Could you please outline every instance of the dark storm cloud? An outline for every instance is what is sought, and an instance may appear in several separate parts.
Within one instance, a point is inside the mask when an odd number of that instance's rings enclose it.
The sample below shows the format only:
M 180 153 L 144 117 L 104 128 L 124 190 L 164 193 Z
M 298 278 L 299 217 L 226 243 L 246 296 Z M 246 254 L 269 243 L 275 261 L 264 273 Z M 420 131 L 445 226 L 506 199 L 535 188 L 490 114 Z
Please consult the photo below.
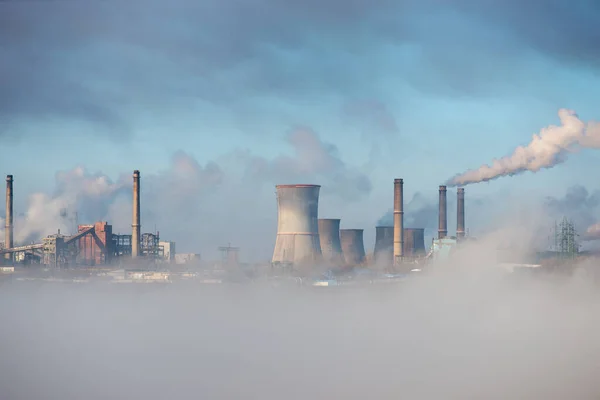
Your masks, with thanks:
M 0 125 L 5 133 L 14 121 L 48 118 L 85 121 L 119 134 L 128 131 L 130 106 L 152 112 L 157 108 L 177 107 L 193 99 L 205 100 L 239 111 L 249 106 L 251 95 L 292 98 L 330 93 L 356 98 L 377 87 L 387 87 L 390 79 L 403 79 L 418 89 L 446 95 L 496 95 L 505 86 L 533 76 L 537 72 L 526 65 L 531 48 L 560 61 L 596 66 L 598 61 L 597 42 L 600 34 L 596 27 L 600 6 L 588 1 L 566 6 L 564 2 L 535 0 L 529 2 L 464 0 L 451 3 L 433 0 L 423 2 L 382 0 L 278 1 L 271 0 L 194 2 L 190 0 L 167 2 L 134 0 L 127 2 L 105 1 L 0 1 Z

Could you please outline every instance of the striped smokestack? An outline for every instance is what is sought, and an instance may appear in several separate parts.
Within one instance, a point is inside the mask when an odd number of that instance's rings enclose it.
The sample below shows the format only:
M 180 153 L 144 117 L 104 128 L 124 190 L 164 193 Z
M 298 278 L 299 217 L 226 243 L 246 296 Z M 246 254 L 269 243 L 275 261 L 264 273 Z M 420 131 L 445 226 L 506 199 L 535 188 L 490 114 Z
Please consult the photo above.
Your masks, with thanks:
M 457 229 L 456 233 L 457 239 L 461 239 L 465 237 L 465 203 L 464 205 L 465 197 L 464 188 L 458 188 L 457 191 Z
M 140 173 L 138 169 L 133 172 L 133 198 L 132 233 L 132 251 L 131 253 L 133 259 L 139 256 L 140 238 L 140 231 L 141 227 L 140 220 Z
M 14 248 L 13 235 L 13 175 L 7 175 L 6 180 L 6 208 L 5 231 L 5 248 Z M 4 257 L 8 260 L 12 260 L 12 253 L 7 253 Z
M 447 190 L 446 186 L 441 185 L 443 186 L 439 186 L 439 222 L 438 235 L 438 239 L 442 239 L 447 237 L 447 199 L 446 195 Z
M 393 255 L 393 260 L 395 266 L 402 262 L 404 241 L 403 203 L 403 179 L 394 179 L 394 210 Z

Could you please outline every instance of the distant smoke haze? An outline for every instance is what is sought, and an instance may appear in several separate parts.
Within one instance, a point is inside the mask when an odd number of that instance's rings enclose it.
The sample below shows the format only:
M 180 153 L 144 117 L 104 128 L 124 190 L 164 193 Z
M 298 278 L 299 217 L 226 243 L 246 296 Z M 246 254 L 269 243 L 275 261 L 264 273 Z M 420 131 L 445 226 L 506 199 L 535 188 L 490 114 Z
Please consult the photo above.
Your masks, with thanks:
M 352 203 L 367 198 L 373 188 L 369 176 L 344 161 L 335 146 L 320 139 L 319 135 L 309 127 L 298 127 L 287 132 L 285 138 L 293 153 L 269 158 L 262 157 L 241 149 L 223 155 L 202 165 L 190 154 L 184 151 L 174 152 L 166 168 L 155 173 L 141 172 L 141 204 L 142 232 L 160 231 L 162 239 L 175 241 L 179 251 L 215 253 L 217 247 L 231 242 L 244 248 L 244 257 L 266 259 L 272 250 L 276 231 L 276 200 L 273 195 L 274 185 L 284 183 L 315 183 L 324 186 L 320 195 L 328 197 L 334 202 Z M 76 220 L 82 225 L 102 220 L 113 224 L 113 233 L 131 233 L 132 193 L 132 169 L 121 173 L 116 181 L 100 172 L 92 173 L 81 165 L 69 170 L 56 172 L 55 190 L 51 193 L 32 193 L 26 201 L 17 198 L 15 204 L 26 203 L 25 210 L 15 210 L 15 244 L 39 243 L 42 237 L 60 231 L 64 234 L 74 233 Z M 0 229 L 0 241 L 4 236 L 4 229 Z
M 501 177 L 516 175 L 527 171 L 536 172 L 545 168 L 551 168 L 565 161 L 569 153 L 574 153 L 584 148 L 600 148 L 600 125 L 596 122 L 582 122 L 574 111 L 566 109 L 560 109 L 558 115 L 561 122 L 560 126 L 551 125 L 541 130 L 538 134 L 534 134 L 531 142 L 525 146 L 520 146 L 509 156 L 493 160 L 490 165 L 483 165 L 477 169 L 468 171 L 452 178 L 445 183 L 449 186 L 459 186 L 488 181 Z

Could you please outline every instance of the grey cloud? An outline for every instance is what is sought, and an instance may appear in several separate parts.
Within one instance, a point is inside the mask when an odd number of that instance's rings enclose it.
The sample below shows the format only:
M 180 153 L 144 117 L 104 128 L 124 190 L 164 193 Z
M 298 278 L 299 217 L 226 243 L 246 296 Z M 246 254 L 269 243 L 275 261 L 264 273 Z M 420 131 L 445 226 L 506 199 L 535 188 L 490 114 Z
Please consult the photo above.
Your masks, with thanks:
M 579 7 L 566 7 L 557 1 L 543 2 L 539 0 L 527 3 L 465 0 L 450 5 L 438 1 L 315 1 L 301 2 L 264 0 L 223 2 L 182 0 L 168 3 L 150 0 L 125 2 L 107 1 L 5 1 L 0 3 L 0 122 L 5 130 L 17 119 L 57 118 L 86 121 L 121 135 L 130 129 L 130 107 L 179 107 L 193 98 L 224 105 L 238 111 L 250 106 L 248 96 L 257 94 L 278 99 L 329 93 L 351 97 L 362 96 L 387 79 L 402 77 L 419 89 L 454 95 L 498 94 L 499 84 L 528 78 L 537 72 L 526 69 L 527 55 L 531 48 L 565 62 L 573 60 L 596 66 L 598 33 L 594 26 L 600 7 L 588 1 Z
M 564 216 L 572 220 L 578 230 L 582 232 L 589 226 L 596 221 L 597 209 L 600 204 L 600 191 L 595 191 L 591 193 L 583 186 L 579 185 L 575 185 L 568 188 L 564 196 L 560 198 L 548 196 L 545 201 L 545 208 L 550 216 L 556 219 L 560 219 Z

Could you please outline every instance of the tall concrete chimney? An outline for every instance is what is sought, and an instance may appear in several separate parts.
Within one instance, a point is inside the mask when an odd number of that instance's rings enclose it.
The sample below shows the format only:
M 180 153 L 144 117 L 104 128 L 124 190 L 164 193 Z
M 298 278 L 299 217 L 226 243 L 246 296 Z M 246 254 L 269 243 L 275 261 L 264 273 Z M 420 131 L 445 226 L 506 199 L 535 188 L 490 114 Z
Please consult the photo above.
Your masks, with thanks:
M 7 175 L 6 180 L 6 209 L 5 232 L 5 248 L 14 248 L 13 235 L 13 175 Z M 12 253 L 6 253 L 5 256 L 6 260 L 12 260 Z
M 463 239 L 465 236 L 465 204 L 464 206 L 465 197 L 464 188 L 458 188 L 457 191 L 457 230 L 456 232 L 457 240 Z
M 140 231 L 141 227 L 140 220 L 140 173 L 138 169 L 133 172 L 133 198 L 132 231 L 132 258 L 135 258 L 139 256 L 140 238 Z
M 394 179 L 394 220 L 393 243 L 393 261 L 394 265 L 398 265 L 402 262 L 404 242 L 403 202 L 403 179 Z
M 439 186 L 439 220 L 438 235 L 438 239 L 442 239 L 447 237 L 447 199 L 446 195 L 447 190 L 446 186 L 441 185 L 443 186 Z

